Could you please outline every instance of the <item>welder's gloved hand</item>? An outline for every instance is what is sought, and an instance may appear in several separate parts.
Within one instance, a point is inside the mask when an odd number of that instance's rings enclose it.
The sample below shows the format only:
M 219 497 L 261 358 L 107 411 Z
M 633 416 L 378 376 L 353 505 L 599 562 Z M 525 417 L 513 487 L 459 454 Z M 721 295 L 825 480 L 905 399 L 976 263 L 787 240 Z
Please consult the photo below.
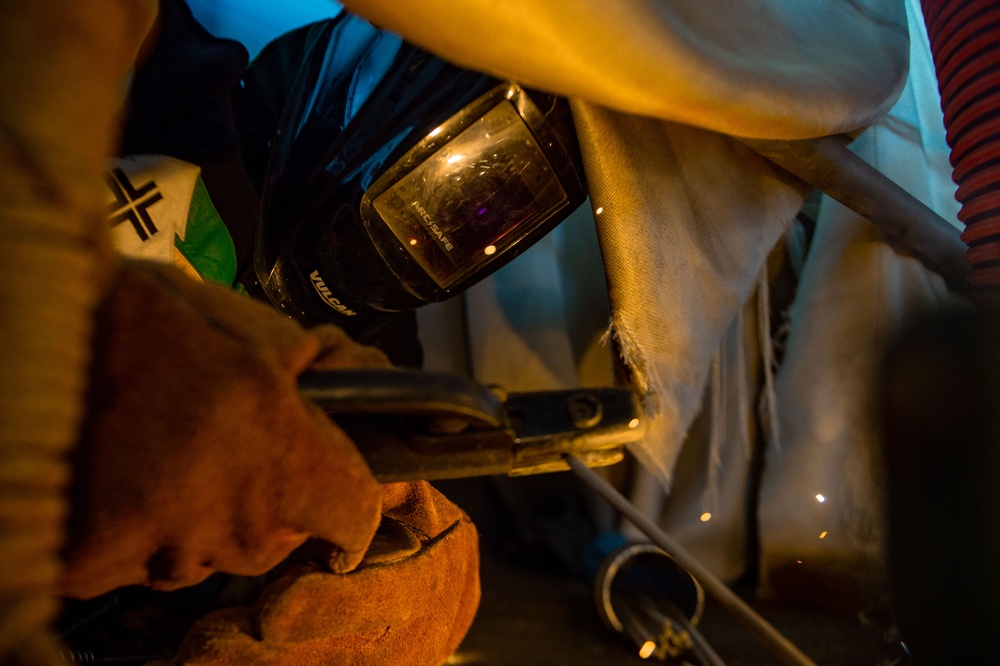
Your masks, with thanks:
M 313 405 L 301 399 L 296 389 L 296 376 L 311 366 L 346 368 L 388 364 L 382 352 L 355 344 L 335 326 L 306 330 L 267 307 L 217 285 L 197 283 L 171 267 L 139 262 L 125 262 L 98 313 L 87 411 L 77 452 L 73 506 L 61 590 L 66 596 L 91 596 L 126 584 L 144 584 L 164 590 L 194 584 L 216 571 L 255 575 L 271 568 L 312 535 L 334 544 L 331 566 L 347 572 L 359 563 L 380 520 L 380 489 L 351 440 Z
M 425 482 L 387 484 L 384 488 L 382 523 L 369 551 L 357 569 L 347 574 L 330 573 L 320 562 L 292 567 L 265 589 L 255 605 L 216 611 L 196 623 L 170 665 L 242 666 L 246 664 L 273 666 L 376 665 L 439 666 L 455 650 L 470 626 L 479 602 L 478 535 L 468 516 Z

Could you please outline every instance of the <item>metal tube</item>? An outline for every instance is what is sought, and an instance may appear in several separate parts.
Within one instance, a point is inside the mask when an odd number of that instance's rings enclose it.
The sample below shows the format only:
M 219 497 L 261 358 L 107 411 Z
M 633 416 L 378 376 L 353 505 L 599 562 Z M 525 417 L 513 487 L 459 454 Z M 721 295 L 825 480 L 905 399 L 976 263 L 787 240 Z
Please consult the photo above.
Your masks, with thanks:
M 758 637 L 762 644 L 789 666 L 816 666 L 816 664 L 741 599 L 662 530 L 633 506 L 627 499 L 605 480 L 574 457 L 566 455 L 566 460 L 573 472 L 590 487 L 601 495 L 618 511 L 645 533 L 653 543 L 670 555 L 702 585 L 706 592 L 710 594 Z

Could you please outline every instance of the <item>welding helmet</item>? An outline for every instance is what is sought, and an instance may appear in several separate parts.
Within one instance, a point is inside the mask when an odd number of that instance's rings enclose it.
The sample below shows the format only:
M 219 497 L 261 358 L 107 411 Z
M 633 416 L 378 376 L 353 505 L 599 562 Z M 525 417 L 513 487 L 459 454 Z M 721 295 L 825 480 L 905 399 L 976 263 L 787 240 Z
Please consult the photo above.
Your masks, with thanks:
M 456 295 L 518 255 L 576 209 L 587 198 L 581 160 L 567 100 L 454 66 L 346 12 L 323 25 L 300 69 L 273 141 L 262 192 L 262 214 L 255 245 L 254 268 L 260 287 L 275 306 L 306 325 L 335 322 L 361 342 L 370 342 L 372 330 L 391 322 L 391 315 Z

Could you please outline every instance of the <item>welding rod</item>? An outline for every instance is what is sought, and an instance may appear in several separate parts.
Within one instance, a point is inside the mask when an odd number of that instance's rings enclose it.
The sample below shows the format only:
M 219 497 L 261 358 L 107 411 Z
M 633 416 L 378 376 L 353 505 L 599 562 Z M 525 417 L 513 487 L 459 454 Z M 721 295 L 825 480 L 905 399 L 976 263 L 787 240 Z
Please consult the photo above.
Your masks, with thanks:
M 762 644 L 789 666 L 816 666 L 816 664 L 749 606 L 654 523 L 645 516 L 608 482 L 575 457 L 566 454 L 565 459 L 574 473 L 590 487 L 601 495 L 619 512 L 646 534 L 654 544 L 671 556 L 697 580 L 708 593 L 758 637 Z
M 742 143 L 764 157 L 872 222 L 888 236 L 907 247 L 930 269 L 940 274 L 953 289 L 964 291 L 969 266 L 964 258 L 968 248 L 961 238 L 958 230 L 904 189 L 855 154 L 838 137 L 824 137 L 815 139 L 791 141 L 737 138 Z
M 656 639 L 657 649 L 653 654 L 661 659 L 667 657 L 676 658 L 693 647 L 690 634 L 684 627 L 669 617 L 663 614 L 658 604 L 647 596 L 643 596 L 638 599 L 641 611 L 655 623 L 660 629 Z M 702 666 L 719 666 L 707 663 Z
M 724 662 L 707 640 L 675 603 L 668 599 L 664 604 L 668 609 L 670 616 L 689 637 L 692 643 L 692 649 L 704 666 L 725 666 Z
M 625 632 L 633 641 L 639 649 L 639 656 L 645 659 L 651 655 L 657 647 L 657 637 L 658 631 L 653 629 L 645 619 L 636 614 L 633 610 L 627 607 L 623 607 L 618 610 L 619 619 Z

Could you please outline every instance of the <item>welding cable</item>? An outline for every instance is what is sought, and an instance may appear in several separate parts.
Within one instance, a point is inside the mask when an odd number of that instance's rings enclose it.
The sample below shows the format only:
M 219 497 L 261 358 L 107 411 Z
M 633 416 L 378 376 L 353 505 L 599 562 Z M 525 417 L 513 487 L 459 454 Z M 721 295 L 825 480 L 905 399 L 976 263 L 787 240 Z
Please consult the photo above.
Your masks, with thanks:
M 971 295 L 980 305 L 1000 307 L 1000 5 L 994 0 L 921 0 L 940 92 L 947 142 L 951 149 L 952 178 L 958 186 L 955 198 L 962 204 L 958 218 L 966 225 L 962 237 L 968 247 L 966 259 L 972 268 L 968 277 Z
M 565 459 L 574 473 L 586 484 L 606 499 L 616 510 L 633 523 L 656 545 L 673 558 L 694 577 L 711 596 L 755 634 L 762 644 L 789 666 L 815 666 L 817 665 L 733 592 L 721 581 L 633 505 L 609 483 L 575 457 L 566 454 Z
M 64 640 L 82 628 L 90 624 L 95 620 L 103 616 L 121 604 L 121 598 L 118 594 L 114 594 L 110 600 L 75 621 L 59 633 L 59 637 Z
M 170 659 L 173 655 L 165 654 L 141 654 L 119 655 L 107 655 L 99 654 L 89 650 L 75 650 L 62 652 L 63 663 L 70 665 L 105 665 L 116 664 L 120 666 L 129 666 L 154 662 Z

